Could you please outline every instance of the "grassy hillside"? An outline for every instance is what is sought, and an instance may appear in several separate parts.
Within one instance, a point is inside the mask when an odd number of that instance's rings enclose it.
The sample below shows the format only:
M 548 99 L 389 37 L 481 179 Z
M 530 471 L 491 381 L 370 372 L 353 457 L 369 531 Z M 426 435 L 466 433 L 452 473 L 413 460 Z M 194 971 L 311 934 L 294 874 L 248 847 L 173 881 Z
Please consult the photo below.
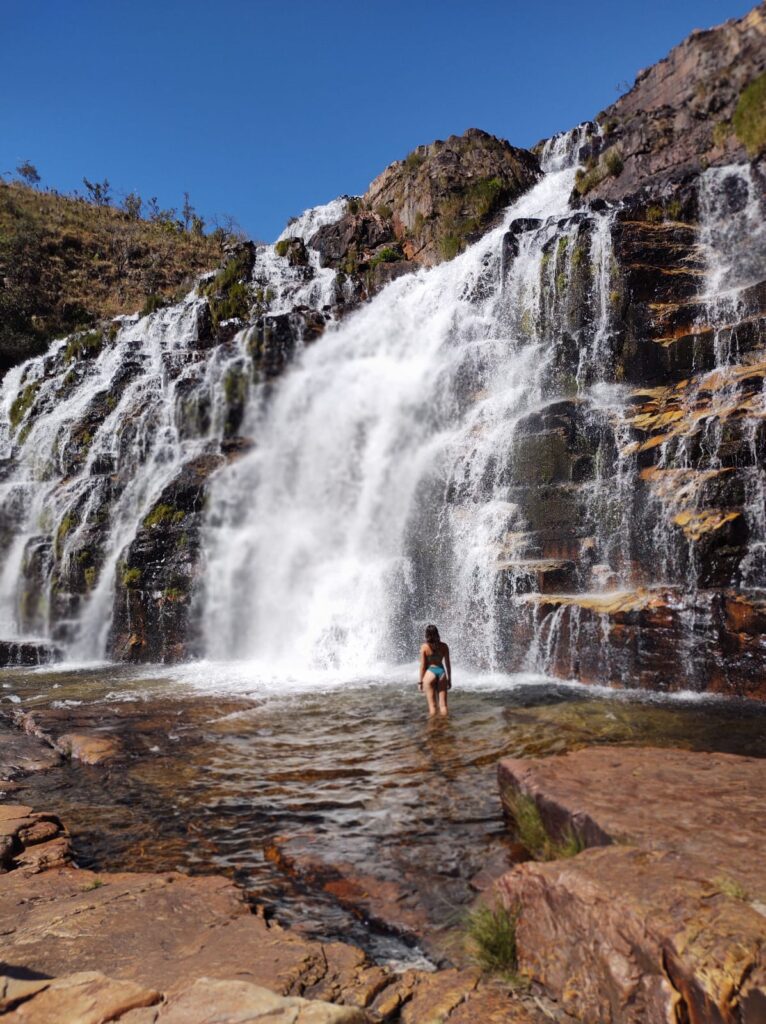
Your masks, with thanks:
M 26 357 L 43 352 L 49 341 L 74 329 L 90 326 L 103 319 L 157 305 L 182 294 L 200 272 L 214 268 L 220 263 L 223 232 L 205 235 L 185 231 L 175 220 L 141 220 L 111 205 L 97 206 L 80 199 L 42 192 L 19 183 L 0 182 L 0 373 Z

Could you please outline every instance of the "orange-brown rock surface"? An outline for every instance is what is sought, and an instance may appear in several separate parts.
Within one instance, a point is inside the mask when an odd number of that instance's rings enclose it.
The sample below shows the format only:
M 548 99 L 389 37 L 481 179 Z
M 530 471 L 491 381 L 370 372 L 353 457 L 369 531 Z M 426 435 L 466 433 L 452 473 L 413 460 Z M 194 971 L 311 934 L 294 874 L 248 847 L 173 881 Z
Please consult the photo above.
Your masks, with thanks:
M 515 792 L 533 799 L 550 834 L 560 838 L 573 831 L 588 848 L 570 859 L 524 863 L 498 880 L 495 893 L 518 914 L 517 932 L 520 968 L 560 996 L 563 1006 L 584 1022 L 755 1024 L 766 1019 L 766 882 L 761 863 L 766 827 L 762 812 L 766 795 L 766 762 L 757 759 L 646 748 L 589 748 L 566 755 L 538 760 L 505 760 L 499 766 L 500 791 L 513 814 Z
M 57 829 L 53 842 L 67 839 L 54 815 L 36 814 L 28 806 L 0 806 L 0 838 L 11 837 L 7 873 L 0 875 L 0 919 L 4 942 L 0 978 L 0 1016 L 12 1023 L 65 1024 L 119 1020 L 127 1024 L 208 1024 L 212 1021 L 262 1019 L 287 1024 L 361 1024 L 365 1021 L 399 1020 L 412 1024 L 438 1019 L 455 1024 L 478 1020 L 541 1024 L 545 1018 L 530 1001 L 514 997 L 507 985 L 483 979 L 476 970 L 396 971 L 372 964 L 361 950 L 342 942 L 315 942 L 253 914 L 236 885 L 219 876 L 189 877 L 178 874 L 97 873 L 64 865 L 45 871 L 46 864 L 26 864 L 27 851 L 44 848 L 48 829 Z

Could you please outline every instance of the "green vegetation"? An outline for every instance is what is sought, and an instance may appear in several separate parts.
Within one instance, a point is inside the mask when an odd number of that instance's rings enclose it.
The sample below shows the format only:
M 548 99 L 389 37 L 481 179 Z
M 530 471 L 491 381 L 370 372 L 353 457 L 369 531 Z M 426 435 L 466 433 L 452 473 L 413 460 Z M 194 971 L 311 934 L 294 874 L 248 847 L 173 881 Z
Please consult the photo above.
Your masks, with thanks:
M 582 838 L 570 829 L 566 832 L 561 840 L 553 840 L 548 833 L 535 801 L 530 797 L 515 791 L 507 791 L 505 795 L 506 802 L 514 821 L 518 840 L 534 859 L 546 861 L 574 857 L 586 847 Z
M 412 229 L 414 234 L 418 234 L 422 231 L 426 221 L 426 219 L 424 215 L 421 211 L 417 211 L 414 220 Z
M 661 206 L 655 205 L 651 205 L 647 208 L 646 215 L 647 221 L 654 224 L 662 222 L 664 219 L 664 212 Z
M 96 876 L 89 885 L 85 887 L 84 892 L 92 891 L 104 886 L 106 883 L 100 878 Z
M 146 516 L 143 522 L 144 527 L 150 528 L 156 526 L 175 524 L 182 522 L 186 514 L 183 510 L 177 509 L 173 506 L 168 504 L 159 504 Z
M 163 597 L 168 601 L 177 603 L 184 601 L 186 596 L 184 591 L 176 587 L 168 587 L 163 592 Z
M 755 157 L 766 148 L 766 72 L 756 78 L 743 89 L 738 100 L 732 119 L 733 127 L 738 139 L 746 148 L 749 155 Z
M 580 195 L 584 196 L 608 177 L 618 177 L 623 169 L 623 162 L 621 154 L 615 146 L 604 152 L 599 161 L 590 158 L 585 167 L 577 170 L 575 181 L 575 188 Z
M 404 165 L 407 171 L 414 172 L 422 165 L 426 158 L 425 154 L 421 153 L 417 150 L 413 150 L 404 160 Z
M 451 234 L 443 237 L 440 242 L 440 249 L 442 257 L 446 261 L 453 259 L 463 249 L 463 242 L 459 236 Z
M 518 914 L 510 911 L 502 906 L 489 907 L 481 906 L 469 913 L 466 920 L 465 928 L 467 943 L 473 960 L 482 971 L 492 974 L 500 974 L 512 983 L 520 981 L 517 976 L 518 963 L 516 933 Z
M 102 347 L 104 338 L 101 332 L 97 331 L 93 331 L 76 335 L 68 340 L 64 355 L 65 362 L 68 363 L 80 358 L 91 358 L 96 356 L 100 351 Z
M 222 238 L 175 231 L 171 236 L 156 219 L 141 219 L 135 203 L 128 209 L 90 203 L 81 196 L 66 196 L 34 187 L 31 179 L 15 182 L 0 181 L 0 277 L 4 284 L 0 291 L 0 368 L 44 351 L 50 339 L 90 329 L 101 321 L 140 309 L 148 292 L 170 298 L 184 282 L 220 263 Z
M 224 392 L 227 404 L 232 405 L 242 405 L 246 399 L 248 384 L 245 373 L 241 369 L 231 368 L 227 373 L 224 379 Z
M 400 261 L 403 257 L 401 252 L 391 247 L 384 247 L 371 259 L 369 264 L 371 267 L 381 263 L 396 262 Z
M 587 266 L 587 248 L 584 243 L 579 243 L 574 248 L 571 259 L 571 265 L 573 269 L 576 269 L 583 265 Z
M 57 530 L 54 545 L 54 551 L 56 558 L 60 557 L 66 537 L 76 524 L 76 519 L 72 516 L 67 514 L 61 521 Z
M 749 902 L 750 898 L 749 894 L 738 881 L 727 876 L 720 876 L 714 880 L 714 884 L 719 892 L 723 895 L 735 900 L 745 902 Z
M 501 179 L 497 177 L 492 178 L 484 179 L 470 186 L 466 193 L 469 207 L 474 217 L 482 221 L 498 210 L 506 201 L 510 190 Z
M 16 398 L 11 406 L 9 415 L 11 426 L 15 429 L 22 420 L 32 405 L 39 390 L 40 386 L 40 381 L 35 381 L 25 386 L 25 387 Z
M 361 203 L 359 198 L 355 197 L 350 197 L 347 202 L 347 212 L 355 216 L 360 212 L 361 207 Z
M 88 590 L 92 589 L 96 582 L 97 576 L 97 572 L 96 568 L 91 566 L 84 569 L 84 579 Z
M 390 205 L 386 204 L 382 204 L 377 207 L 376 212 L 379 217 L 384 220 L 388 220 L 392 219 L 393 215 L 393 211 Z
M 141 579 L 141 570 L 136 567 L 130 568 L 124 565 L 122 565 L 121 576 L 122 584 L 127 588 L 137 588 Z
M 616 148 L 612 147 L 605 152 L 603 156 L 603 161 L 609 175 L 613 177 L 618 177 L 622 172 L 624 166 L 621 154 Z
M 286 257 L 290 248 L 290 239 L 283 239 L 275 243 L 275 251 L 278 256 L 282 258 Z
M 150 293 L 146 297 L 140 313 L 142 317 L 147 316 L 157 311 L 165 305 L 165 300 L 163 296 L 155 293 Z
M 675 199 L 666 204 L 666 211 L 671 220 L 677 220 L 680 218 L 682 211 L 682 204 L 680 200 Z
M 203 295 L 207 296 L 214 327 L 218 327 L 221 322 L 232 318 L 247 319 L 249 314 L 252 295 L 246 280 L 249 276 L 252 268 L 250 252 L 243 249 L 230 259 L 214 279 L 201 289 Z M 270 302 L 267 291 L 266 300 Z M 289 249 L 289 241 L 285 242 Z
M 733 129 L 731 121 L 722 121 L 714 124 L 712 131 L 712 140 L 714 145 L 718 148 L 723 148 L 731 135 Z

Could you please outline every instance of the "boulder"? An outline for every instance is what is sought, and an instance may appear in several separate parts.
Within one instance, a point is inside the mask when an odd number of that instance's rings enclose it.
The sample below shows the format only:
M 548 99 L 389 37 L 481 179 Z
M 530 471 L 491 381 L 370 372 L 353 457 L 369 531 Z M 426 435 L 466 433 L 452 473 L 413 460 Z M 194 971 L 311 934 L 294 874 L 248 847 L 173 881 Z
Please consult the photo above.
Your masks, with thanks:
M 570 859 L 523 863 L 496 882 L 495 895 L 516 915 L 520 969 L 558 997 L 565 1009 L 587 1024 L 671 1024 L 683 1019 L 691 1024 L 755 1024 L 762 1021 L 766 1000 L 766 959 L 762 945 L 766 927 L 766 886 L 759 857 L 766 831 L 761 810 L 766 791 L 766 763 L 760 759 L 647 748 L 591 748 L 545 759 L 508 759 L 499 764 L 500 791 L 512 816 L 519 793 L 533 800 L 549 834 L 559 840 L 572 833 L 588 848 Z

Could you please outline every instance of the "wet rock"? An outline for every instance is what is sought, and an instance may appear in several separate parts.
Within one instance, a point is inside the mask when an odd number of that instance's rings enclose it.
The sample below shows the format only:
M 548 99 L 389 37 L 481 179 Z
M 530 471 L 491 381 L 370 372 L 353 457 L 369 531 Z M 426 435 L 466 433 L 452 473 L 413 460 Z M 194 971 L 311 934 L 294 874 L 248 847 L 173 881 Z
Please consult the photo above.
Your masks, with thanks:
M 520 968 L 559 997 L 564 1008 L 584 1021 L 653 1023 L 671 1020 L 757 1022 L 766 991 L 766 962 L 762 951 L 764 883 L 759 861 L 764 829 L 760 808 L 766 786 L 766 766 L 757 759 L 652 749 L 592 748 L 542 760 L 505 760 L 498 769 L 502 794 L 521 792 L 534 800 L 550 835 L 562 837 L 568 829 L 591 847 L 570 860 L 522 864 L 501 878 L 495 890 L 505 904 L 519 912 L 517 931 Z
M 109 647 L 117 659 L 133 661 L 178 661 L 192 653 L 190 646 L 197 634 L 192 617 L 192 594 L 199 571 L 200 531 L 203 519 L 207 479 L 223 462 L 222 456 L 210 454 L 197 457 L 184 464 L 170 483 L 165 487 L 126 551 L 119 566 Z
M 14 716 L 17 723 L 28 735 L 33 736 L 48 744 L 60 755 L 92 765 L 103 763 L 117 758 L 122 752 L 120 741 L 116 736 L 111 734 L 110 725 L 103 725 L 103 716 L 99 713 L 95 715 L 96 720 L 88 731 L 71 730 L 72 719 L 69 709 L 52 709 L 27 713 L 21 710 Z
M 61 656 L 61 650 L 57 645 L 48 641 L 0 641 L 0 667 L 21 666 L 30 666 L 46 664 L 59 660 Z
M 30 736 L 0 725 L 0 788 L 5 788 L 2 784 L 38 771 L 45 771 L 58 765 L 61 760 L 61 755 L 46 744 Z
M 107 736 L 100 736 L 78 733 L 65 733 L 56 739 L 56 749 L 66 756 L 90 765 L 99 764 L 113 759 L 119 756 L 121 752 L 120 744 L 115 738 Z

